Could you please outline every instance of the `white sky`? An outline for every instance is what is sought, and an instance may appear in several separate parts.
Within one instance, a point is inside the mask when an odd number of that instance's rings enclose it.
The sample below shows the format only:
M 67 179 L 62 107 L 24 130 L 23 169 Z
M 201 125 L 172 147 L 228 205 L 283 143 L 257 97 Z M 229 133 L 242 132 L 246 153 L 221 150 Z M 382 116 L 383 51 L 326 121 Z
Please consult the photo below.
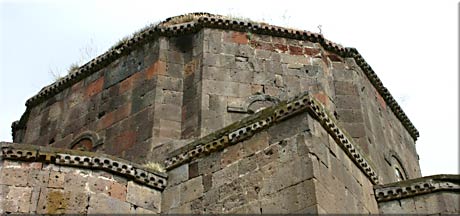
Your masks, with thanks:
M 378 75 L 409 117 L 420 133 L 420 137 L 416 144 L 423 176 L 442 173 L 459 174 L 458 157 L 459 152 L 458 141 L 458 52 L 459 2 L 446 0 L 418 1 L 387 0 L 383 1 L 284 0 L 274 1 L 237 0 L 225 1 L 211 0 L 205 1 L 195 0 L 135 1 L 43 0 L 37 1 L 0 0 L 0 141 L 11 141 L 11 123 L 19 118 L 25 110 L 25 101 L 54 80 L 50 70 L 64 74 L 72 63 L 90 60 L 85 49 L 89 49 L 91 57 L 101 54 L 123 37 L 132 33 L 150 23 L 163 20 L 169 17 L 191 12 L 206 12 L 244 17 L 277 25 L 293 27 L 319 33 L 317 25 L 322 25 L 322 32 L 326 38 L 347 47 L 356 47 Z

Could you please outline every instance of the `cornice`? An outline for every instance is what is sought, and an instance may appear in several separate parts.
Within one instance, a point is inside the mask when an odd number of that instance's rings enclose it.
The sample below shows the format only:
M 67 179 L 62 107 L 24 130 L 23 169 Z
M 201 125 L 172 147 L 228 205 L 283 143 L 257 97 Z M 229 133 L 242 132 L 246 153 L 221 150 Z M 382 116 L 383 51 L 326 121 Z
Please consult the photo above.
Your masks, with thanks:
M 67 166 L 80 167 L 95 170 L 104 170 L 133 180 L 139 183 L 156 189 L 163 190 L 167 184 L 167 178 L 166 174 L 151 171 L 143 168 L 139 165 L 117 158 L 111 156 L 98 153 L 69 150 L 47 147 L 41 147 L 32 145 L 0 142 L 0 160 L 16 160 L 38 162 Z
M 189 22 L 168 26 L 164 24 L 173 18 L 170 18 L 156 26 L 153 26 L 133 35 L 130 39 L 114 47 L 105 53 L 95 58 L 68 75 L 54 83 L 45 87 L 36 95 L 29 99 L 26 103 L 27 108 L 25 113 L 18 122 L 13 123 L 12 127 L 13 131 L 24 128 L 30 108 L 57 94 L 64 89 L 72 85 L 103 68 L 115 60 L 128 53 L 152 39 L 160 36 L 167 37 L 175 37 L 190 34 L 199 31 L 204 28 L 212 28 L 254 33 L 307 41 L 320 44 L 326 50 L 334 53 L 344 58 L 353 58 L 357 64 L 363 71 L 390 108 L 403 125 L 408 131 L 414 140 L 417 140 L 419 133 L 402 109 L 384 85 L 370 66 L 355 48 L 345 48 L 326 39 L 320 34 L 286 28 L 254 22 L 242 21 L 221 16 L 204 13 L 196 13 L 199 18 Z
M 356 147 L 353 141 L 343 129 L 339 128 L 334 119 L 332 118 L 321 104 L 307 93 L 288 101 L 284 101 L 275 106 L 267 108 L 242 120 L 237 122 L 218 131 L 193 142 L 173 152 L 169 158 L 165 160 L 166 169 L 169 170 L 213 152 L 221 150 L 227 147 L 238 143 L 251 137 L 256 133 L 295 115 L 306 111 L 316 119 L 332 137 L 335 141 L 345 152 L 348 156 L 363 172 L 373 184 L 378 184 L 379 180 L 375 170 L 364 156 Z
M 389 184 L 384 185 L 380 185 L 374 186 L 376 201 L 381 202 L 395 200 L 410 197 L 421 195 L 438 191 L 454 191 L 458 193 L 460 190 L 460 175 L 436 175 L 420 178 L 407 180 Z

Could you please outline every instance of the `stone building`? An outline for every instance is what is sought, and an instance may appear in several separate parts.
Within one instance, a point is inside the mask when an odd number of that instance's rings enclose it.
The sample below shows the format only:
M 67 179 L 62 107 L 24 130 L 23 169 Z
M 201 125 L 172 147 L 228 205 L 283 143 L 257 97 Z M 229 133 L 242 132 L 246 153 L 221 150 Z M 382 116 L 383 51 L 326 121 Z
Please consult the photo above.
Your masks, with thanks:
M 114 46 L 110 50 L 40 91 L 26 102 L 27 108 L 21 119 L 12 125 L 13 143 L 1 143 L 0 212 L 7 213 L 305 213 L 459 213 L 460 177 L 456 175 L 421 176 L 415 144 L 418 132 L 399 105 L 356 49 L 343 47 L 327 40 L 319 34 L 278 27 L 267 24 L 203 13 L 196 13 L 174 17 L 142 30 Z

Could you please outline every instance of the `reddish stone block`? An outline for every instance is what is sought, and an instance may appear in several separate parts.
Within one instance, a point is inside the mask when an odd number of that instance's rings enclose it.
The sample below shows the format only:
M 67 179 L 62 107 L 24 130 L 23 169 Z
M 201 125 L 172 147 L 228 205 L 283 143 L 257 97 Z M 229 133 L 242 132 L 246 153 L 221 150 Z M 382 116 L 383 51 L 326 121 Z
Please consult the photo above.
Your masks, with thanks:
M 92 97 L 92 96 L 97 94 L 102 91 L 104 83 L 104 77 L 100 77 L 100 78 L 90 84 L 86 87 L 86 94 L 85 94 L 87 98 Z
M 115 112 L 110 112 L 102 117 L 99 121 L 97 127 L 97 131 L 99 131 L 103 129 L 107 128 L 114 123 L 115 119 Z
M 289 48 L 290 54 L 295 55 L 303 55 L 303 51 L 302 47 L 293 46 L 289 46 Z
M 126 199 L 127 188 L 126 185 L 121 184 L 116 182 L 112 182 L 110 186 L 110 188 L 108 192 L 108 195 L 115 198 L 119 199 L 123 201 L 127 200 Z
M 119 121 L 125 118 L 130 114 L 131 110 L 131 103 L 126 103 L 118 108 L 117 110 L 113 111 L 114 115 L 114 123 Z
M 155 75 L 159 74 L 164 75 L 166 75 L 166 63 L 162 61 L 157 61 L 149 67 L 146 72 L 146 77 L 148 80 L 152 79 Z
M 139 86 L 144 84 L 147 76 L 147 71 L 144 70 L 144 71 L 137 72 L 135 73 L 127 79 L 131 79 L 133 84 L 133 89 Z
M 327 103 L 329 99 L 327 95 L 321 92 L 319 93 L 314 94 L 312 95 L 324 105 L 327 104 Z
M 248 44 L 249 40 L 246 33 L 244 32 L 233 32 L 231 36 L 231 41 L 235 43 L 242 44 Z
M 320 53 L 320 50 L 316 48 L 311 48 L 308 47 L 304 48 L 304 53 L 308 55 L 309 56 L 315 56 Z
M 275 50 L 276 50 L 280 51 L 284 53 L 284 52 L 288 51 L 288 49 L 287 45 L 279 44 L 274 44 Z
M 110 147 L 112 147 L 115 153 L 120 153 L 125 150 L 129 149 L 131 147 L 135 144 L 136 137 L 136 133 L 133 131 L 125 131 L 120 134 L 120 135 L 116 137 L 114 145 Z
M 253 41 L 250 41 L 251 46 L 257 49 L 261 49 L 271 51 L 275 51 L 275 50 L 274 46 L 270 43 L 260 41 L 256 41 L 252 40 Z
M 124 80 L 120 83 L 119 92 L 119 94 L 122 94 L 127 91 L 133 88 L 133 78 L 136 76 L 132 76 Z
M 341 62 L 342 60 L 343 59 L 339 56 L 335 54 L 328 54 L 327 56 L 331 61 L 336 62 Z
M 187 76 L 191 75 L 195 72 L 197 63 L 195 62 L 197 61 L 193 60 L 189 62 L 184 66 L 184 70 L 185 76 Z
M 385 111 L 386 109 L 386 103 L 383 97 L 375 90 L 376 97 L 378 102 Z
M 75 92 L 80 90 L 81 88 L 82 90 L 83 82 L 84 81 L 79 81 L 81 82 L 78 82 L 73 85 L 72 86 L 71 88 L 72 92 Z

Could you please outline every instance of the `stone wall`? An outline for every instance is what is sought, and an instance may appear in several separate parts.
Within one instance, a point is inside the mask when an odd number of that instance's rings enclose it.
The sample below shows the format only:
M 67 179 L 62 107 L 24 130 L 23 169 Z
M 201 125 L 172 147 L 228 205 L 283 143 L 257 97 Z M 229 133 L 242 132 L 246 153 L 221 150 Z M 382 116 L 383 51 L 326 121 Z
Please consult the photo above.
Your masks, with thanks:
M 126 168 L 119 169 L 124 166 L 130 167 L 122 161 L 112 158 L 105 168 L 98 168 L 97 164 L 85 161 L 81 153 L 77 151 L 66 152 L 69 157 L 74 156 L 66 162 L 57 160 L 60 151 L 51 148 L 34 155 L 32 147 L 22 144 L 13 144 L 1 143 L 0 180 L 0 213 L 4 214 L 15 213 L 48 214 L 88 214 L 103 213 L 107 214 L 122 213 L 128 213 L 132 214 L 143 213 L 155 214 L 161 212 L 161 189 L 153 187 L 127 174 Z M 107 158 L 106 156 L 94 154 L 92 159 L 101 158 Z M 141 172 L 141 169 L 136 169 L 137 173 Z M 144 170 L 145 174 L 150 173 Z
M 416 178 L 421 177 L 421 172 L 419 164 L 419 159 L 416 149 L 415 140 L 406 129 L 371 83 L 365 76 L 363 71 L 359 68 L 353 60 L 348 60 L 348 67 L 354 68 L 353 73 L 342 66 L 336 66 L 332 73 L 334 74 L 334 86 L 336 94 L 337 119 L 359 145 L 363 151 L 377 167 L 382 176 L 381 183 L 390 183 L 398 180 L 394 174 L 396 166 L 401 172 L 404 179 Z M 348 70 L 348 75 L 344 75 Z
M 257 104 L 248 102 L 253 95 L 260 94 L 272 97 L 281 100 L 285 100 L 307 90 L 322 103 L 334 116 L 342 126 L 358 144 L 363 151 L 380 171 L 383 182 L 395 182 L 394 169 L 396 160 L 406 178 L 413 178 L 421 176 L 418 159 L 415 148 L 415 140 L 392 111 L 366 75 L 353 58 L 345 58 L 333 52 L 328 51 L 319 43 L 273 36 L 226 30 L 210 29 L 205 29 L 204 33 L 205 41 L 203 66 L 202 115 L 202 135 L 208 134 L 220 128 L 228 125 L 248 115 L 248 111 L 257 109 Z M 264 106 L 271 106 L 273 102 L 269 101 Z
M 253 128 L 253 124 L 243 119 L 242 123 L 224 128 L 224 132 L 217 132 L 217 134 L 228 133 L 228 139 L 224 134 L 219 148 L 207 147 L 208 142 L 213 143 L 212 139 L 219 139 L 220 135 L 212 134 L 183 147 L 172 154 L 172 158 L 180 157 L 166 162 L 170 167 L 168 173 L 169 177 L 168 186 L 163 192 L 162 213 L 308 213 L 379 213 L 372 189 L 373 183 L 365 173 L 356 164 L 324 127 L 306 111 L 280 121 L 273 119 L 274 123 L 270 123 L 260 131 L 246 131 L 244 135 L 238 132 L 240 128 Z M 278 113 L 276 109 L 262 111 L 265 112 Z M 267 113 L 258 114 L 262 117 L 269 118 Z M 232 131 L 236 131 L 239 137 L 235 138 Z M 296 113 L 296 110 L 291 110 L 285 115 L 289 116 L 289 112 Z M 179 155 L 189 155 L 184 157 Z
M 69 149 L 76 147 L 69 145 L 86 132 L 91 131 L 96 133 L 105 140 L 98 146 L 91 146 L 87 150 L 104 152 L 111 155 L 120 156 L 133 160 L 143 159 L 143 152 L 150 150 L 150 141 L 152 137 L 153 119 L 153 105 L 155 101 L 155 88 L 159 79 L 153 75 L 161 70 L 165 70 L 158 58 L 160 44 L 157 40 L 136 49 L 124 56 L 114 61 L 87 77 L 58 93 L 49 99 L 31 108 L 24 137 L 18 137 L 13 141 L 43 146 L 49 146 Z
M 306 91 L 323 105 L 330 117 L 355 145 L 347 154 L 352 155 L 355 148 L 361 153 L 355 161 L 366 159 L 365 164 L 373 167 L 373 171 L 364 171 L 368 177 L 376 170 L 380 179 L 371 181 L 386 183 L 398 180 L 394 170 L 400 171 L 402 179 L 415 178 L 421 175 L 414 143 L 419 134 L 367 63 L 355 49 L 342 47 L 327 40 L 321 35 L 270 26 L 263 27 L 258 24 L 233 21 L 204 16 L 199 19 L 171 26 L 158 26 L 145 29 L 59 81 L 45 88 L 27 102 L 27 109 L 21 120 L 13 125 L 14 141 L 36 145 L 75 149 L 80 148 L 90 151 L 102 152 L 140 163 L 151 161 L 162 162 L 172 152 L 195 140 L 208 136 L 240 120 L 254 116 L 255 112 L 267 107 L 273 107 Z M 325 130 L 332 130 L 326 123 L 322 123 Z M 333 137 L 336 142 L 341 138 Z
M 460 176 L 456 175 L 434 175 L 436 176 L 431 176 L 399 182 L 375 187 L 376 196 L 381 214 L 431 214 L 458 214 L 460 211 Z
M 165 149 L 156 149 L 162 144 L 171 140 L 180 140 L 184 129 L 184 137 L 188 137 L 191 129 L 196 130 L 199 126 L 195 113 L 198 109 L 194 95 L 199 89 L 196 83 L 200 73 L 195 73 L 200 66 L 202 45 L 201 34 L 173 38 L 157 37 L 108 64 L 101 69 L 30 109 L 24 136 L 16 136 L 15 142 L 27 143 L 36 145 L 76 149 L 79 138 L 90 132 L 95 134 L 102 139 L 100 145 L 92 144 L 86 150 L 102 152 L 141 163 L 153 160 L 162 161 Z M 182 116 L 182 109 L 187 111 Z M 183 94 L 184 88 L 186 93 L 185 98 Z

